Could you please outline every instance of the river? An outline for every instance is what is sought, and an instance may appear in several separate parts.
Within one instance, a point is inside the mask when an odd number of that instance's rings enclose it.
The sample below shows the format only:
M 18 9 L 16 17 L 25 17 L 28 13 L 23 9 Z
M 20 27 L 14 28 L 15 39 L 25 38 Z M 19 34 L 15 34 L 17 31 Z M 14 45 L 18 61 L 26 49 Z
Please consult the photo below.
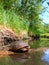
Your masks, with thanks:
M 29 53 L 25 52 L 27 53 L 19 53 L 6 55 L 2 57 L 0 57 L 0 65 L 49 65 L 49 49 L 44 50 L 46 49 L 42 50 L 43 51 L 37 51 Z M 39 48 L 43 47 L 42 48 L 46 47 L 44 48 L 49 47 L 49 40 L 33 40 L 35 41 L 30 41 L 28 42 L 30 46 L 31 49 L 35 49 Z

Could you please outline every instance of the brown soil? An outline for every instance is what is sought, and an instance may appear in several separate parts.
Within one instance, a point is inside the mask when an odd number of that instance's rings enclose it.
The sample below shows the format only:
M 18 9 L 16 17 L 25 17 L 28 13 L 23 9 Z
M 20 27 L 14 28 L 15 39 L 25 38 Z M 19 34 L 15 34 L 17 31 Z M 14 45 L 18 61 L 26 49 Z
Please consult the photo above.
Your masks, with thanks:
M 5 27 L 7 26 L 0 25 L 0 38 L 4 38 L 4 37 L 16 40 L 19 40 L 18 36 L 19 38 L 18 34 L 16 34 L 12 29 Z
M 7 56 L 5 55 L 17 54 L 17 53 L 9 51 L 7 51 L 3 50 L 5 51 L 0 51 L 0 57 Z M 48 47 L 44 48 L 46 47 L 42 48 L 40 48 L 34 49 L 30 49 L 28 53 L 31 53 L 41 51 L 49 49 Z
M 16 53 L 9 51 L 0 51 L 0 57 L 4 57 L 4 56 L 12 54 L 16 54 Z
M 3 55 L 14 54 L 14 52 L 8 51 L 0 51 L 0 55 Z

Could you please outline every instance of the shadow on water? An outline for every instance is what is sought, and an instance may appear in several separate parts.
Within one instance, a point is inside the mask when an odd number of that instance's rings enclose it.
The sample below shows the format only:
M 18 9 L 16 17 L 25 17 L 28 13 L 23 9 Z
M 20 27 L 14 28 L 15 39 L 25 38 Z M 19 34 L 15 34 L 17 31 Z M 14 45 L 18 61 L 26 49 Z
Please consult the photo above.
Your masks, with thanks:
M 5 57 L 0 57 L 0 65 L 49 65 L 49 49 L 45 50 L 39 51 L 28 53 L 19 53 L 3 56 Z M 29 43 L 32 49 L 36 48 L 35 49 L 37 48 L 44 47 L 49 47 L 49 40 L 44 40 L 46 41 L 40 40 L 33 40 L 35 41 L 30 41 Z M 36 47 L 36 45 L 37 45 L 37 46 Z

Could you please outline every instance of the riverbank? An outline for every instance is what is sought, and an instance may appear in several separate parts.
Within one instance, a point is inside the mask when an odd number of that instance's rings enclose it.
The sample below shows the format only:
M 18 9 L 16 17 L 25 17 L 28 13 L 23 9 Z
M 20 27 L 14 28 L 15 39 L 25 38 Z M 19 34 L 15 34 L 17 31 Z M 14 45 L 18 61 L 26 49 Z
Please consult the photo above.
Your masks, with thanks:
M 0 57 L 12 54 L 16 54 L 15 53 L 10 51 L 6 51 L 2 50 L 4 51 L 0 51 Z
M 30 49 L 29 52 L 31 53 L 41 51 L 49 49 L 49 47 L 43 47 L 35 49 Z
M 42 51 L 49 49 L 48 47 L 43 47 L 45 48 L 40 47 L 42 48 L 33 49 L 29 49 L 29 51 L 24 53 L 30 53 L 28 54 L 32 53 Z M 18 54 L 18 53 L 10 51 L 3 50 L 5 51 L 0 51 L 0 57 L 3 57 L 7 55 Z M 19 54 L 21 54 L 20 52 Z
M 18 35 L 17 33 L 15 33 L 14 31 L 4 26 L 3 26 L 2 25 L 0 26 L 0 48 L 2 45 L 4 46 L 4 45 L 7 45 L 7 42 L 10 42 L 14 40 L 20 40 L 23 39 L 23 38 L 26 39 L 27 38 L 27 39 L 32 39 L 33 37 L 27 37 L 28 35 L 26 31 L 23 31 L 21 34 Z M 17 54 L 15 52 L 8 51 L 6 50 L 6 51 L 3 49 L 4 51 L 0 51 L 0 57 L 4 56 L 4 55 Z M 38 51 L 43 51 L 43 50 L 49 49 L 48 47 L 45 48 L 45 47 L 42 48 L 42 47 L 41 48 L 37 48 L 37 49 L 29 49 L 29 52 L 28 53 L 38 52 Z M 36 37 L 34 37 L 34 38 L 38 39 L 39 37 L 36 36 Z M 3 40 L 4 44 L 1 44 Z M 26 35 L 26 36 L 25 35 Z M 37 37 L 37 38 L 36 37 Z
M 18 33 L 16 32 L 11 28 L 4 25 L 0 25 L 0 37 L 0 41 L 4 39 L 1 39 L 2 38 L 6 37 L 7 38 L 10 40 L 17 40 L 28 39 L 32 40 L 37 39 L 42 39 L 40 38 L 44 39 L 47 38 L 45 39 L 49 39 L 49 33 L 44 34 L 36 35 L 33 34 L 33 35 L 29 33 L 27 32 L 29 31 L 23 30 L 23 31 Z M 9 39 L 9 38 L 10 38 L 11 39 Z

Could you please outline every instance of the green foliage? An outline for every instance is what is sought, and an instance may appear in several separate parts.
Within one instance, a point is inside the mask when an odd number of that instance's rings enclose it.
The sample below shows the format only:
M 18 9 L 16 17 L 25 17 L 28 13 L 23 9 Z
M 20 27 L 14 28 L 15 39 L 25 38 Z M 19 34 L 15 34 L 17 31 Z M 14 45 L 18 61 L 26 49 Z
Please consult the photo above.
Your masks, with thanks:
M 33 50 L 33 48 L 36 49 L 34 48 L 38 49 L 37 48 L 49 47 L 49 40 L 47 39 L 41 39 L 43 40 L 39 39 L 41 40 L 36 40 L 30 41 L 30 46 Z
M 18 32 L 20 32 L 26 29 L 26 31 L 28 27 L 26 22 L 28 21 L 26 20 L 24 20 L 23 17 L 22 17 L 16 13 L 15 13 L 12 11 L 8 12 L 7 13 L 7 22 L 8 24 L 6 25 L 10 26 L 14 31 L 14 29 Z M 26 24 L 25 25 L 25 23 L 26 23 Z
M 9 5 L 15 3 L 15 1 L 14 0 L 11 2 L 11 1 L 8 0 L 8 1 L 5 0 L 5 1 L 2 1 L 0 5 L 0 24 L 4 24 L 5 26 L 10 27 L 16 32 L 20 33 L 20 32 L 22 32 L 23 30 L 28 30 L 28 23 L 27 23 L 27 19 L 22 18 L 24 17 L 18 14 L 18 12 L 16 11 L 16 9 L 13 8 L 12 10 L 12 8 L 13 6 Z M 8 6 L 8 7 L 5 8 L 4 6 Z M 16 3 L 18 3 L 18 0 L 16 1 Z M 15 8 L 17 7 L 15 6 Z M 14 1 L 14 2 L 13 1 Z M 8 4 L 8 5 L 7 5 Z M 10 6 L 10 7 L 9 6 Z M 10 8 L 11 7 L 11 8 Z
M 42 21 L 39 16 L 40 13 L 41 15 L 42 7 L 42 0 L 35 0 L 37 1 L 33 0 L 20 0 L 22 1 L 18 0 L 0 0 L 1 4 L 0 2 L 0 24 L 3 24 L 10 27 L 15 31 L 18 32 L 23 32 L 21 31 L 26 30 L 31 33 L 35 35 L 37 35 L 43 33 L 44 33 L 45 29 L 44 31 L 44 27 L 41 22 Z
M 3 21 L 0 22 L 9 27 L 10 27 L 15 31 L 19 33 L 20 32 L 21 32 L 26 29 L 27 31 L 28 27 L 28 26 L 26 22 L 28 21 L 26 20 L 24 20 L 23 17 L 20 16 L 13 11 L 9 10 L 8 12 L 4 11 L 3 12 L 1 18 L 2 16 L 1 20 Z M 3 17 L 4 17 L 4 18 L 3 19 Z
M 46 33 L 49 33 L 49 24 L 44 24 L 45 29 Z

